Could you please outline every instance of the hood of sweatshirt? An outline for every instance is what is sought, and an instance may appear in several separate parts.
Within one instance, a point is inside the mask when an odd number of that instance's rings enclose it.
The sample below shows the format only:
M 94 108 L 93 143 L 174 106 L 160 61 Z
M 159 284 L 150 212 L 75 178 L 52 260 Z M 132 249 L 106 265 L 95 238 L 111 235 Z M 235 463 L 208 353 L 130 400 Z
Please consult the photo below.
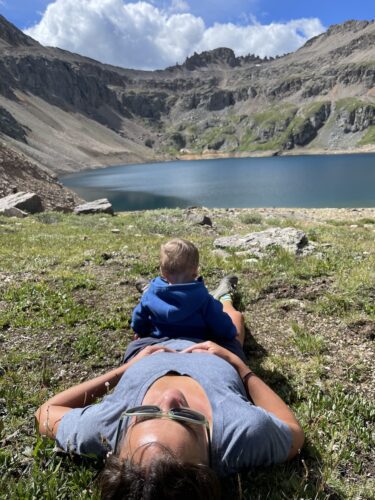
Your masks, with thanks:
M 156 319 L 162 322 L 175 323 L 180 323 L 186 318 L 191 317 L 194 312 L 202 308 L 209 299 L 209 293 L 205 286 L 202 278 L 192 282 L 180 284 L 169 284 L 164 278 L 158 277 L 151 281 L 148 291 L 145 293 L 142 301 L 144 305 L 148 307 Z

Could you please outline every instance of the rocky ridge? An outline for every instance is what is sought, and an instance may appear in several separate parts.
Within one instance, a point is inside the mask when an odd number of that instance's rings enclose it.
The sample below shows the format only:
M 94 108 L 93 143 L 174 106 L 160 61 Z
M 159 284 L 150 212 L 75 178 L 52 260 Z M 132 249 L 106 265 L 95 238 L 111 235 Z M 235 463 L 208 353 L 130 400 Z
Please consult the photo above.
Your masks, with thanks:
M 0 16 L 0 133 L 9 146 L 55 172 L 62 173 L 110 164 L 151 161 L 157 159 L 205 154 L 282 154 L 288 151 L 300 151 L 375 150 L 375 21 L 351 21 L 331 27 L 323 34 L 310 40 L 296 52 L 278 58 L 262 59 L 254 55 L 237 58 L 231 49 L 223 48 L 190 56 L 183 64 L 156 71 L 139 71 L 113 67 L 59 49 L 41 46 Z

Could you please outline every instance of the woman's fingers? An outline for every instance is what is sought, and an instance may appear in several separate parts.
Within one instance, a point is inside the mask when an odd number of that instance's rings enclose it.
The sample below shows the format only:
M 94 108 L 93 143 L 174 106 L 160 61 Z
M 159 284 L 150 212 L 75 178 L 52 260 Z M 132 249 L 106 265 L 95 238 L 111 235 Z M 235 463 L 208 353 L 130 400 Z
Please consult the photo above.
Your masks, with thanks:
M 130 363 L 133 363 L 149 355 L 151 355 L 158 352 L 176 352 L 176 351 L 165 346 L 155 345 L 151 346 L 148 346 L 143 349 L 135 356 L 130 361 Z
M 173 349 L 171 349 L 165 346 L 155 345 L 153 346 L 149 346 L 146 348 L 148 354 L 153 354 L 157 352 L 177 352 Z
M 154 354 L 158 353 L 163 352 L 175 353 L 176 351 L 172 349 L 165 347 L 161 347 L 157 349 L 156 349 L 152 352 L 149 354 Z
M 181 351 L 183 353 L 187 353 L 192 352 L 198 350 L 204 350 L 206 351 L 215 347 L 216 346 L 217 346 L 214 342 L 208 341 L 200 343 L 196 344 L 195 344 Z

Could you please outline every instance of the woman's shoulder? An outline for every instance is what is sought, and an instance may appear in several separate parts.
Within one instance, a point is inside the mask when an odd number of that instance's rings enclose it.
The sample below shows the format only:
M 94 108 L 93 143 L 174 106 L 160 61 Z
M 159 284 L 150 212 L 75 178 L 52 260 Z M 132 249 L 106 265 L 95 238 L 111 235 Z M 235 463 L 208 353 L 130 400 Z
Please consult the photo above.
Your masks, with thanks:
M 218 459 L 216 463 L 220 472 L 224 474 L 231 474 L 245 468 L 259 466 L 265 466 L 285 461 L 289 452 L 291 444 L 291 433 L 287 425 L 270 413 L 261 408 L 254 405 L 242 398 L 231 395 L 220 405 L 221 427 L 217 428 L 213 437 L 213 441 Z

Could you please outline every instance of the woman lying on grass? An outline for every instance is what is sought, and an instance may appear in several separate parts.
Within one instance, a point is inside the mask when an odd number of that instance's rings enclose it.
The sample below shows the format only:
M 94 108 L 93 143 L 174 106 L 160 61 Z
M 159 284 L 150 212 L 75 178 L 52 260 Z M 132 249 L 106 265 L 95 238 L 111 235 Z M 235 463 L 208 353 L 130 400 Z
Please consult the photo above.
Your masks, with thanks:
M 40 433 L 55 439 L 60 448 L 77 454 L 107 456 L 105 468 L 101 475 L 102 497 L 106 499 L 176 499 L 183 500 L 220 499 L 219 476 L 229 475 L 245 468 L 281 462 L 294 457 L 302 446 L 304 439 L 303 431 L 290 409 L 246 364 L 243 350 L 244 328 L 242 315 L 228 304 L 226 309 L 239 333 L 238 340 L 226 341 L 226 348 L 210 341 L 195 343 L 191 340 L 146 338 L 133 341 L 128 348 L 123 365 L 105 374 L 59 393 L 42 405 L 36 413 Z M 97 404 L 92 404 L 114 387 L 114 391 Z

